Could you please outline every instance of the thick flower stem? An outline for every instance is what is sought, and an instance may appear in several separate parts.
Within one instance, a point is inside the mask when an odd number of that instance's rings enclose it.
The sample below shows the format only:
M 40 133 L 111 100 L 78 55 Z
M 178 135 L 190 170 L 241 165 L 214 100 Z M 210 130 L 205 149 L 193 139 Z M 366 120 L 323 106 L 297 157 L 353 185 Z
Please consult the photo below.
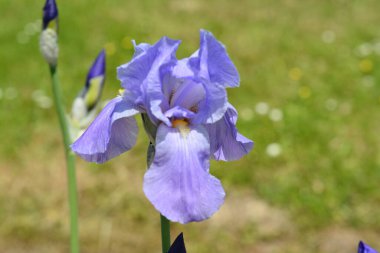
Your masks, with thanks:
M 79 253 L 78 220 L 77 193 L 76 178 L 75 161 L 75 157 L 73 153 L 70 148 L 71 140 L 69 131 L 69 127 L 66 116 L 62 100 L 62 96 L 57 75 L 57 71 L 56 66 L 50 66 L 50 71 L 52 79 L 54 101 L 57 112 L 59 119 L 60 126 L 63 139 L 66 158 L 67 170 L 68 189 L 68 193 L 70 216 L 70 245 L 71 253 Z
M 161 214 L 160 215 L 161 225 L 161 229 L 162 247 L 162 253 L 166 253 L 169 251 L 170 245 L 170 222 L 166 217 Z

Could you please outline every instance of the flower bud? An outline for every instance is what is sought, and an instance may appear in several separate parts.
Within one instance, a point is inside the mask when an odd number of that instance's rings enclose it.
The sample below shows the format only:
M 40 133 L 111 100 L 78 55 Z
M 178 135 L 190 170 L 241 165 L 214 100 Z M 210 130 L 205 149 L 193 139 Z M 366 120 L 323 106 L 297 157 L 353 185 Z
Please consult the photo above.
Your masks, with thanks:
M 86 79 L 86 83 L 84 88 L 79 95 L 81 97 L 84 99 L 87 111 L 91 111 L 98 103 L 100 99 L 105 79 L 105 52 L 103 49 L 98 55 L 89 71 Z
M 58 54 L 58 11 L 55 0 L 47 0 L 44 6 L 43 10 L 43 14 L 42 31 L 40 39 L 40 50 L 43 56 L 48 63 L 52 66 L 56 66 L 57 62 Z
M 58 11 L 57 6 L 55 0 L 47 0 L 44 6 L 43 11 L 43 20 L 42 24 L 43 26 L 43 30 L 45 30 L 49 28 L 55 30 L 58 34 Z
M 53 30 L 48 28 L 48 29 L 42 31 L 40 39 L 40 50 L 43 56 L 48 63 L 52 66 L 56 66 L 57 62 L 59 48 L 58 50 L 57 35 L 57 33 Z
M 78 95 L 75 99 L 72 105 L 71 116 L 71 121 L 72 127 L 79 130 L 84 129 L 91 123 L 96 116 L 97 112 L 97 108 L 99 103 L 102 91 L 104 85 L 105 75 L 105 53 L 103 49 L 97 57 L 90 69 L 87 76 L 85 86 Z

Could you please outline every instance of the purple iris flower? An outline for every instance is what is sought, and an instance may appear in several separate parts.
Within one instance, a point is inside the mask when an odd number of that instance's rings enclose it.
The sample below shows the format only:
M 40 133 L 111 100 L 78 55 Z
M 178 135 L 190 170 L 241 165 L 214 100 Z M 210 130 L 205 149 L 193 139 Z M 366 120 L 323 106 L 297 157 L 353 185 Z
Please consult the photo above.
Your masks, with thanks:
M 73 151 L 88 161 L 102 163 L 132 148 L 135 144 L 138 130 L 134 115 L 139 113 L 143 114 L 144 123 L 155 149 L 155 154 L 144 177 L 144 193 L 157 210 L 171 221 L 185 223 L 207 219 L 220 208 L 224 200 L 225 193 L 220 181 L 209 173 L 210 159 L 229 161 L 239 159 L 253 148 L 253 142 L 239 133 L 236 127 L 237 113 L 234 107 L 228 103 L 226 87 L 237 87 L 241 79 L 224 46 L 209 32 L 200 30 L 200 48 L 188 58 L 177 60 L 175 54 L 180 42 L 164 37 L 152 45 L 144 43 L 135 46 L 135 54 L 130 62 L 117 68 L 117 75 L 124 90 L 121 95 L 111 100 L 85 132 L 72 146 Z
M 58 15 L 58 9 L 55 0 L 46 0 L 45 4 L 43 8 L 43 20 L 42 24 L 43 26 L 43 30 L 44 30 L 49 27 L 54 29 L 56 30 Z
M 360 241 L 358 247 L 358 253 L 378 253 L 377 251 L 373 249 L 369 246 L 364 243 L 365 242 Z

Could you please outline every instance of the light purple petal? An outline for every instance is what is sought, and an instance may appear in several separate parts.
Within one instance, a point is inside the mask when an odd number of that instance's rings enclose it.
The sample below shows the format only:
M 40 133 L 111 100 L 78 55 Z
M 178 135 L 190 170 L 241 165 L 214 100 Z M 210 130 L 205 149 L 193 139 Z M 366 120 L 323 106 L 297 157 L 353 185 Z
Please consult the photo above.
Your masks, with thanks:
M 117 156 L 133 147 L 136 141 L 138 130 L 136 122 L 133 116 L 139 112 L 130 105 L 125 103 L 121 97 L 117 97 L 109 102 L 106 106 L 83 134 L 71 146 L 72 150 L 84 159 L 91 162 L 103 163 L 112 158 Z
M 209 134 L 211 150 L 212 158 L 216 160 L 222 160 L 227 161 L 240 159 L 243 155 L 247 154 L 253 147 L 253 142 L 249 139 L 238 133 L 236 126 L 237 117 L 237 113 L 234 107 L 229 104 L 226 112 L 223 118 L 214 124 L 210 124 L 206 125 L 207 130 Z
M 133 58 L 137 57 L 139 55 L 142 53 L 146 52 L 151 46 L 150 44 L 146 43 L 141 43 L 137 45 L 135 41 L 136 40 L 132 40 L 132 43 L 134 47 L 135 52 L 134 53 Z
M 216 39 L 211 32 L 210 32 L 201 29 L 200 34 L 199 67 L 199 73 L 201 77 L 208 79 L 212 82 L 215 82 L 221 84 L 225 87 L 235 87 L 239 86 L 240 78 L 237 70 L 233 63 L 229 57 L 223 44 Z M 193 67 L 197 65 L 197 62 L 192 62 Z
M 170 107 L 179 106 L 193 111 L 197 113 L 192 122 L 195 124 L 214 123 L 222 118 L 227 108 L 227 94 L 224 86 L 217 83 L 211 83 L 209 80 L 195 77 L 194 76 L 184 62 L 178 61 L 179 62 L 167 64 L 161 68 L 160 72 L 161 72 L 163 86 L 162 90 L 166 101 L 162 107 L 166 111 Z
M 227 109 L 228 102 L 227 99 L 227 93 L 224 86 L 220 85 L 217 83 L 211 83 L 207 80 L 203 79 L 202 82 L 205 92 L 205 97 L 199 104 L 198 108 L 198 112 L 194 118 L 193 123 L 196 124 L 201 124 L 205 123 L 207 124 L 214 123 L 221 119 L 224 115 Z
M 189 58 L 185 58 L 177 61 L 176 65 L 174 66 L 172 71 L 172 75 L 178 78 L 180 78 L 194 76 L 194 71 L 191 66 L 190 63 L 191 61 L 195 59 L 196 58 L 192 56 Z
M 144 177 L 144 191 L 147 197 L 157 210 L 171 221 L 185 223 L 204 220 L 208 218 L 219 209 L 224 200 L 225 194 L 220 182 L 218 179 L 209 174 L 209 161 L 210 149 L 208 137 L 206 130 L 201 126 L 190 126 L 187 132 L 161 124 L 158 129 L 156 140 L 156 151 L 154 160 Z
M 171 108 L 164 113 L 165 117 L 172 119 L 185 119 L 183 118 L 189 119 L 193 118 L 195 114 L 191 111 L 185 108 L 178 106 L 174 106 L 176 107 Z
M 206 93 L 204 86 L 201 82 L 193 80 L 192 78 L 180 78 L 175 81 L 180 84 L 176 86 L 176 87 L 172 92 L 172 96 L 170 96 L 170 101 L 169 101 L 171 106 L 180 106 L 184 108 L 190 109 L 194 106 L 198 106 L 201 101 L 205 99 Z
M 358 253 L 378 253 L 377 251 L 372 248 L 361 241 L 360 240 L 358 247 Z
M 142 103 L 145 107 L 148 115 L 153 122 L 157 123 L 161 120 L 170 125 L 168 119 L 164 117 L 161 106 L 164 99 L 164 96 L 162 92 L 160 76 L 159 70 L 162 65 L 175 60 L 175 52 L 180 42 L 181 41 L 172 40 L 166 37 L 164 37 L 155 44 L 151 46 L 144 44 L 141 46 L 137 46 L 136 57 L 132 59 L 129 63 L 120 66 L 117 70 L 118 79 L 122 82 L 122 86 L 130 92 L 136 99 L 135 103 L 140 105 Z
M 187 62 L 188 58 L 177 61 L 172 61 L 160 67 L 160 71 L 162 87 L 162 91 L 164 95 L 166 104 L 164 107 L 166 111 L 169 107 L 169 102 L 171 102 L 173 97 L 176 92 L 184 83 L 188 79 L 192 81 L 194 74 L 191 69 L 187 67 Z M 171 106 L 174 103 L 170 103 Z

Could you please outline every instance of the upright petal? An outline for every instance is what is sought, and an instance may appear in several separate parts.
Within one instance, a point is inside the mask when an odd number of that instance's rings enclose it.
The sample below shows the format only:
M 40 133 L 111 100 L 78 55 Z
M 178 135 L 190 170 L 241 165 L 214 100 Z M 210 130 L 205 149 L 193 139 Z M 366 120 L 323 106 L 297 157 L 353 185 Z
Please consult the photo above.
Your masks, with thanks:
M 162 39 L 152 46 L 145 44 L 136 46 L 136 56 L 128 63 L 120 66 L 117 70 L 118 79 L 122 82 L 122 86 L 133 94 L 136 100 L 136 104 L 141 103 L 145 106 L 148 114 L 155 123 L 161 120 L 169 124 L 168 119 L 164 117 L 160 106 L 164 98 L 162 91 L 159 69 L 164 64 L 175 59 L 175 52 L 180 42 L 176 40 L 172 40 L 164 36 Z
M 240 159 L 244 155 L 248 153 L 253 147 L 253 142 L 239 133 L 238 132 L 236 126 L 237 116 L 237 112 L 234 107 L 230 104 L 228 104 L 228 108 L 223 118 L 217 122 L 213 124 L 207 124 L 206 128 L 209 134 L 212 158 L 216 160 L 222 160 L 227 161 Z
M 137 57 L 139 55 L 142 53 L 146 52 L 151 46 L 150 44 L 146 43 L 141 43 L 137 45 L 135 41 L 136 40 L 132 40 L 132 43 L 134 47 L 135 52 L 134 53 L 133 58 Z
M 225 113 L 227 109 L 228 102 L 226 89 L 221 85 L 217 83 L 212 83 L 206 79 L 202 79 L 202 84 L 205 91 L 205 96 L 203 100 L 199 103 L 198 108 L 198 112 L 193 121 L 194 124 L 202 124 L 206 123 L 209 124 L 214 123 L 221 119 Z
M 117 156 L 133 147 L 136 141 L 138 130 L 136 122 L 133 116 L 139 112 L 129 104 L 125 103 L 121 97 L 118 97 L 110 101 L 88 128 L 71 146 L 72 150 L 84 159 L 91 162 L 103 163 L 112 158 Z
M 192 79 L 193 78 L 181 78 L 176 80 L 178 81 L 176 82 L 181 83 L 181 84 L 177 86 L 175 90 L 173 90 L 169 100 L 170 106 L 181 106 L 181 107 L 189 109 L 194 106 L 198 106 L 198 105 L 201 101 L 205 99 L 206 94 L 205 89 L 202 83 Z
M 235 87 L 239 86 L 240 78 L 237 70 L 233 63 L 229 57 L 223 44 L 216 39 L 210 31 L 200 30 L 200 38 L 199 63 L 199 73 L 201 77 L 208 79 L 212 82 L 215 82 L 221 84 L 225 87 Z M 193 67 L 197 65 L 197 63 L 193 61 Z
M 190 126 L 174 128 L 161 124 L 158 128 L 156 140 L 156 151 L 154 160 L 144 177 L 144 191 L 147 197 L 159 212 L 172 221 L 183 223 L 205 220 L 218 210 L 224 201 L 225 194 L 220 182 L 217 178 L 209 174 L 209 161 L 210 149 L 208 135 L 203 126 Z
M 191 65 L 191 62 L 199 58 L 198 57 L 190 56 L 192 57 L 182 59 L 177 61 L 177 62 L 173 69 L 172 74 L 174 76 L 177 78 L 190 77 L 195 75 L 194 70 Z
M 181 86 L 183 86 L 188 79 L 193 80 L 194 74 L 192 70 L 187 66 L 187 62 L 188 58 L 185 59 L 172 61 L 161 66 L 160 69 L 160 75 L 162 86 L 162 90 L 165 100 L 162 105 L 163 111 L 168 110 L 173 105 L 172 101 L 175 94 Z M 194 98 L 198 97 L 195 94 Z M 190 97 L 193 94 L 189 94 Z
M 164 85 L 162 90 L 164 94 L 165 100 L 169 102 L 169 106 L 180 106 L 196 112 L 196 115 L 192 121 L 195 124 L 214 123 L 224 116 L 227 106 L 227 93 L 224 86 L 217 83 L 211 83 L 208 79 L 196 77 L 187 66 L 188 59 L 183 59 L 174 64 L 167 64 L 161 68 L 162 81 Z

